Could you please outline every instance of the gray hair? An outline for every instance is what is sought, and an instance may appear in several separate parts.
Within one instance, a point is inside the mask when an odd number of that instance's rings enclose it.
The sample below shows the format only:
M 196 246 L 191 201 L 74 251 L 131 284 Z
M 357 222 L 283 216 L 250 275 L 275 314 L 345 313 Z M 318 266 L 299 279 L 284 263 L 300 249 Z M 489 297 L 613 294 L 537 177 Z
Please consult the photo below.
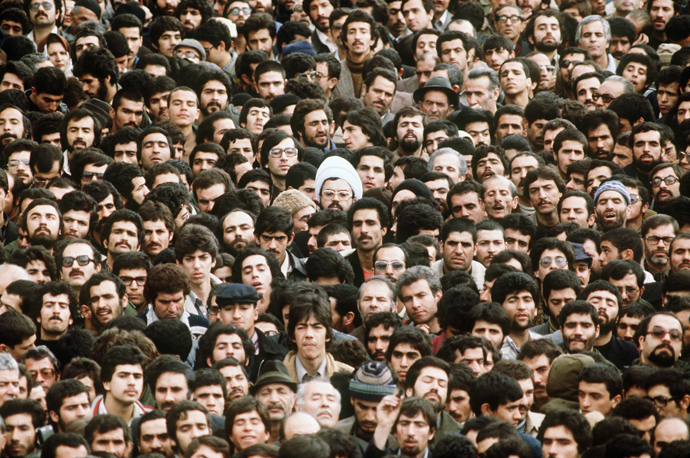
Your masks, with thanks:
M 0 370 L 11 370 L 19 372 L 19 367 L 17 361 L 8 353 L 0 353 Z
M 402 299 L 402 288 L 410 285 L 420 280 L 426 280 L 432 293 L 435 294 L 442 289 L 440 280 L 434 271 L 430 267 L 424 266 L 415 266 L 406 270 L 398 279 L 396 283 L 396 294 L 399 299 Z
M 22 364 L 28 359 L 41 360 L 45 358 L 49 358 L 57 372 L 60 368 L 60 364 L 58 360 L 51 350 L 45 345 L 41 345 L 30 349 L 25 352 L 22 358 Z
M 494 70 L 490 68 L 486 67 L 476 67 L 469 71 L 467 79 L 478 79 L 483 77 L 487 77 L 489 81 L 489 91 L 491 92 L 498 88 L 500 83 L 499 77 L 498 73 Z M 492 97 L 491 93 L 489 97 Z
M 360 287 L 358 293 L 358 305 L 361 300 L 362 293 L 364 288 L 367 283 L 373 282 L 377 282 L 384 283 L 389 288 L 390 292 L 390 297 L 393 308 L 395 306 L 396 298 L 395 288 L 391 281 L 387 277 L 380 275 L 375 275 L 364 281 Z
M 501 179 L 505 180 L 509 184 L 509 188 L 511 192 L 513 198 L 517 197 L 517 188 L 515 184 L 511 180 L 504 176 L 495 174 L 487 178 L 482 184 L 482 200 L 486 191 L 486 185 L 490 180 Z
M 333 390 L 335 394 L 336 398 L 336 403 L 338 406 L 338 414 L 340 413 L 341 407 L 341 393 L 336 389 L 328 378 L 322 377 L 318 377 L 306 382 L 300 383 L 296 394 L 295 403 L 300 406 L 301 410 L 304 410 L 305 406 L 305 398 L 307 391 L 308 385 L 316 383 L 324 383 L 329 385 Z
M 630 93 L 635 92 L 634 87 L 634 85 L 627 79 L 622 76 L 617 75 L 613 75 L 608 77 L 603 81 L 605 82 L 610 81 L 617 82 L 623 84 L 624 88 L 624 93 Z
M 581 44 L 581 35 L 583 26 L 587 25 L 594 22 L 599 22 L 603 24 L 605 37 L 608 43 L 611 41 L 611 30 L 610 25 L 607 20 L 602 17 L 598 15 L 591 15 L 582 19 L 578 25 L 575 35 L 575 40 L 577 44 Z
M 465 19 L 453 19 L 448 25 L 447 29 L 453 24 L 465 25 L 469 25 L 473 31 L 474 33 L 473 38 L 476 38 L 476 29 L 472 24 L 471 22 Z
M 428 170 L 433 172 L 433 167 L 435 158 L 441 155 L 450 154 L 455 155 L 458 159 L 459 165 L 458 169 L 460 177 L 467 174 L 467 164 L 465 158 L 457 151 L 453 149 L 448 147 L 444 147 L 437 150 L 431 155 L 427 163 Z
M 418 57 L 417 62 L 425 61 L 427 59 L 432 58 L 434 62 L 434 66 L 440 63 L 440 59 L 439 58 L 436 54 L 430 53 L 424 53 Z

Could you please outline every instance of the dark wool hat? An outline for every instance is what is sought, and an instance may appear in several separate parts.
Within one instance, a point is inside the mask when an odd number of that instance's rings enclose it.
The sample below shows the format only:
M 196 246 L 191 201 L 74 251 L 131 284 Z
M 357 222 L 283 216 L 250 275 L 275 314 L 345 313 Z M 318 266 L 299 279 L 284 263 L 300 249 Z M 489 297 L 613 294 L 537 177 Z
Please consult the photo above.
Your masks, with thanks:
M 365 363 L 357 369 L 349 385 L 349 393 L 353 398 L 360 399 L 365 401 L 378 402 L 386 395 L 394 394 L 397 390 L 397 386 L 390 370 L 386 365 L 380 362 L 373 361 Z

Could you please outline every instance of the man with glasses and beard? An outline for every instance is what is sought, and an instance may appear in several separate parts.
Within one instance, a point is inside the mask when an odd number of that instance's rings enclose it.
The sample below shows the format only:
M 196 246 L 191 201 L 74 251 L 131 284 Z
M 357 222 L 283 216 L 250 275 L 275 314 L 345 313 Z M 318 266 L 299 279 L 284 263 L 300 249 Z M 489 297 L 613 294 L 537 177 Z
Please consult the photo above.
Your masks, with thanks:
M 38 52 L 44 52 L 44 48 L 46 44 L 48 36 L 52 33 L 59 33 L 56 24 L 64 19 L 63 14 L 63 6 L 61 0 L 32 0 L 28 2 L 24 2 L 24 10 L 28 16 L 33 30 L 26 36 L 36 44 Z
M 600 280 L 591 283 L 585 287 L 578 297 L 592 304 L 597 311 L 599 320 L 599 334 L 594 343 L 595 349 L 620 370 L 630 366 L 638 357 L 638 353 L 634 344 L 618 338 L 614 332 L 621 307 L 622 299 L 618 287 L 606 281 Z
M 21 110 L 15 106 L 10 104 L 0 105 L 0 144 L 3 148 L 11 142 L 20 138 L 30 138 L 31 134 L 31 126 Z
M 322 209 L 330 208 L 347 212 L 355 202 L 362 198 L 362 183 L 360 178 L 353 166 L 346 160 L 340 157 L 333 156 L 324 160 L 319 167 L 316 174 L 315 183 L 315 189 Z
M 689 366 L 683 361 L 678 361 L 683 349 L 683 328 L 679 319 L 673 314 L 669 312 L 657 312 L 642 320 L 633 338 L 639 349 L 640 355 L 638 364 L 651 366 L 659 368 L 669 368 L 674 367 L 684 370 Z

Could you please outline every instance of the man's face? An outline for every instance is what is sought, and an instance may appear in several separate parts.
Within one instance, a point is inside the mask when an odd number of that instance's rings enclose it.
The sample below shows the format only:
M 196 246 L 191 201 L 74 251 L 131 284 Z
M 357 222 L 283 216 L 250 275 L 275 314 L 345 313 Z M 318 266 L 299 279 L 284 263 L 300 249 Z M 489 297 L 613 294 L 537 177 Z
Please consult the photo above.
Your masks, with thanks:
M 173 442 L 169 436 L 168 437 L 166 422 L 165 418 L 159 418 L 141 423 L 140 428 L 140 436 L 138 444 L 139 451 L 142 453 L 161 453 L 167 458 L 173 458 Z
M 352 219 L 352 231 L 353 239 L 358 250 L 362 250 L 366 252 L 371 252 L 380 246 L 383 238 L 387 232 L 387 228 L 381 226 L 378 213 L 375 209 L 362 209 L 355 212 Z
M 493 178 L 484 182 L 484 204 L 486 211 L 490 218 L 498 220 L 502 219 L 507 215 L 511 214 L 517 206 L 518 200 L 517 196 L 513 196 L 513 193 L 510 188 L 510 181 L 503 178 Z M 476 171 L 479 172 L 479 166 Z
M 571 222 L 576 224 L 582 228 L 590 228 L 594 222 L 594 215 L 589 215 L 586 206 L 586 202 L 583 197 L 575 196 L 571 196 L 564 199 L 561 203 L 561 208 L 559 217 L 561 222 Z
M 127 305 L 127 296 L 120 298 L 115 283 L 111 281 L 103 281 L 101 284 L 90 286 L 89 302 L 89 306 L 85 308 L 97 330 L 116 317 L 123 315 L 124 309 Z
M 607 388 L 605 383 L 591 383 L 580 380 L 578 390 L 578 397 L 580 408 L 583 414 L 587 414 L 593 412 L 598 412 L 608 417 L 613 409 L 621 399 L 619 395 L 612 397 Z
M 130 127 L 139 128 L 143 118 L 144 106 L 143 102 L 138 102 L 122 98 L 120 106 L 114 112 L 113 121 L 118 130 L 124 127 Z M 93 121 L 91 121 L 92 127 L 93 125 Z M 90 117 L 84 119 L 91 119 Z
M 25 133 L 22 113 L 18 110 L 13 108 L 7 108 L 0 113 L 0 143 L 5 146 L 14 140 L 23 138 Z
M 36 447 L 36 429 L 33 424 L 31 415 L 27 413 L 20 413 L 7 416 L 4 419 L 6 430 L 4 434 L 6 442 L 4 453 L 8 458 L 18 458 L 23 457 L 33 452 Z
M 500 81 L 502 90 L 508 95 L 515 96 L 528 90 L 531 80 L 526 74 L 522 63 L 518 62 L 507 62 L 502 65 L 500 69 Z
M 174 57 L 174 49 L 182 40 L 180 31 L 165 30 L 160 37 L 157 44 L 159 53 L 166 57 L 170 58 Z
M 312 22 L 320 31 L 326 33 L 330 25 L 329 18 L 334 9 L 332 4 L 327 0 L 318 0 L 311 3 L 308 12 Z
M 391 357 L 389 362 L 395 373 L 398 378 L 398 385 L 404 384 L 407 373 L 409 369 L 417 360 L 421 358 L 421 353 L 410 344 L 408 343 L 399 343 L 391 352 Z
M 378 114 L 382 116 L 389 111 L 391 103 L 396 91 L 396 84 L 389 80 L 379 75 L 368 87 L 365 85 L 363 100 L 364 105 L 368 107 L 372 107 L 376 110 Z
M 264 423 L 256 410 L 253 411 L 237 414 L 234 419 L 230 436 L 230 440 L 237 451 L 241 451 L 247 447 L 256 444 L 264 444 L 268 438 L 268 434 Z
M 180 128 L 191 126 L 199 118 L 200 112 L 197 105 L 197 98 L 195 93 L 185 90 L 178 90 L 171 95 L 169 101 L 169 106 L 170 120 Z
M 481 221 L 486 217 L 485 206 L 483 200 L 474 192 L 470 192 L 460 195 L 453 195 L 450 200 L 452 217 L 456 218 L 461 217 L 466 218 L 476 224 Z
M 586 176 L 586 188 L 587 192 L 593 195 L 603 180 L 612 176 L 612 169 L 608 166 L 604 165 L 604 166 L 595 167 L 589 170 Z
M 246 212 L 232 212 L 223 220 L 223 245 L 228 249 L 231 254 L 236 255 L 243 249 L 247 247 L 255 246 L 254 229 L 254 223 L 251 217 Z
M 640 349 L 641 359 L 645 364 L 650 364 L 664 368 L 672 366 L 678 358 L 681 352 L 683 343 L 683 334 L 681 324 L 675 317 L 664 315 L 659 315 L 653 317 L 649 322 L 647 334 L 640 337 L 637 343 Z M 669 336 L 672 331 L 674 337 Z
M 170 91 L 162 91 L 164 92 L 155 93 L 149 97 L 149 109 L 154 119 L 154 120 L 158 121 L 169 116 L 168 109 L 168 98 Z
M 405 271 L 406 265 L 405 255 L 400 247 L 384 247 L 379 249 L 374 260 L 374 269 L 375 275 L 379 275 L 386 276 L 394 285 L 396 282 L 398 277 Z
M 293 237 L 281 231 L 277 231 L 275 232 L 265 232 L 256 238 L 258 246 L 265 251 L 274 255 L 278 261 L 282 263 L 285 259 L 287 247 L 292 241 Z
M 434 10 L 427 12 L 425 9 L 424 3 L 420 0 L 413 0 L 405 3 L 402 8 L 403 14 L 405 18 L 407 26 L 412 32 L 417 32 L 428 27 L 433 20 L 434 14 Z
M 580 454 L 578 449 L 578 445 L 571 431 L 562 425 L 547 428 L 543 435 L 542 446 L 542 454 L 551 458 L 579 458 Z
M 147 170 L 154 165 L 165 162 L 171 159 L 172 155 L 169 143 L 165 135 L 161 133 L 151 133 L 142 140 L 141 157 L 141 165 L 144 170 Z
M 191 442 L 196 438 L 210 434 L 210 428 L 208 422 L 207 416 L 203 411 L 197 410 L 190 410 L 186 412 L 187 415 L 183 418 L 178 419 L 176 423 L 175 437 L 179 450 L 186 450 Z
M 58 294 L 56 297 L 47 292 L 43 297 L 43 302 L 37 322 L 41 325 L 43 335 L 56 336 L 61 336 L 66 332 L 68 327 L 72 324 L 73 320 L 69 306 L 69 299 L 67 294 Z
M 337 399 L 336 389 L 328 382 L 317 381 L 311 383 L 307 386 L 304 401 L 304 411 L 310 414 L 316 418 L 322 428 L 333 428 L 338 420 L 340 408 Z
M 130 456 L 132 447 L 132 443 L 126 442 L 124 432 L 121 427 L 104 433 L 94 432 L 93 439 L 91 445 L 91 451 L 111 453 L 118 458 L 126 458 Z
M 472 260 L 476 252 L 476 247 L 472 235 L 468 232 L 451 232 L 445 241 L 441 243 L 441 250 L 443 254 L 444 270 L 458 270 L 467 271 L 470 269 Z
M 292 411 L 294 406 L 295 393 L 287 385 L 280 383 L 270 383 L 259 387 L 256 393 L 256 398 L 262 402 L 267 406 L 270 421 L 282 422 Z
M 418 38 L 415 50 L 415 57 L 417 60 L 417 64 L 416 68 L 419 73 L 420 68 L 419 64 L 423 62 L 433 62 L 429 59 L 419 60 L 421 55 L 431 53 L 429 54 L 437 55 L 436 43 L 438 39 L 438 36 L 434 34 L 421 34 Z M 428 74 L 426 75 L 426 79 L 420 77 L 418 72 L 418 78 L 420 85 L 419 87 L 423 87 L 422 81 L 425 84 L 428 79 L 430 74 L 434 67 L 433 63 L 428 70 Z
M 476 257 L 478 262 L 482 263 L 486 267 L 488 267 L 495 255 L 505 250 L 505 239 L 504 232 L 500 230 L 480 230 L 477 234 L 477 252 Z
M 355 125 L 346 120 L 343 126 L 343 141 L 348 149 L 353 151 L 368 146 L 373 146 L 369 137 L 362 130 L 361 126 Z
M 606 38 L 604 26 L 601 21 L 594 21 L 581 27 L 581 35 L 580 46 L 589 52 L 593 59 L 601 58 L 608 50 L 608 46 L 609 44 Z
M 509 8 L 502 8 L 495 18 L 494 24 L 498 33 L 505 36 L 515 43 L 516 43 L 525 26 L 524 22 L 523 11 L 515 5 L 514 5 Z
M 653 131 L 641 132 L 634 135 L 632 151 L 633 153 L 633 161 L 637 168 L 641 170 L 648 171 L 661 162 L 661 154 L 663 147 L 661 143 L 661 136 L 659 131 L 651 130 Z
M 675 198 L 680 197 L 680 180 L 676 173 L 672 167 L 668 167 L 656 171 L 650 178 L 652 186 L 652 193 L 656 202 L 666 202 Z
M 137 251 L 139 248 L 138 230 L 135 223 L 127 221 L 120 221 L 113 223 L 109 238 L 103 242 L 110 255 L 116 255 L 131 251 Z
M 326 344 L 331 340 L 327 335 L 327 329 L 325 325 L 317 320 L 312 314 L 308 317 L 304 318 L 295 325 L 294 341 L 297 346 L 300 357 L 309 360 L 314 360 L 319 358 L 326 353 Z
M 183 290 L 175 293 L 165 293 L 159 292 L 154 302 L 153 307 L 154 311 L 159 319 L 179 319 L 182 315 L 184 311 L 184 306 L 185 296 Z
M 434 172 L 438 172 L 446 174 L 454 183 L 457 183 L 464 180 L 464 176 L 460 178 L 460 160 L 458 156 L 448 153 L 450 154 L 442 154 L 435 157 L 432 166 Z
M 599 320 L 600 332 L 604 334 L 612 332 L 615 327 L 619 309 L 618 301 L 616 295 L 608 291 L 602 290 L 596 290 L 598 291 L 593 291 L 588 295 L 586 300 L 592 304 L 597 311 Z
M 144 268 L 137 268 L 135 269 L 120 269 L 118 275 L 125 285 L 128 300 L 138 309 L 146 302 L 143 294 L 145 284 L 147 277 L 147 270 Z
M 200 98 L 200 109 L 205 116 L 218 111 L 223 110 L 228 106 L 229 100 L 226 87 L 219 80 L 211 80 L 203 86 Z
M 513 135 L 524 135 L 525 133 L 524 125 L 522 116 L 505 114 L 498 119 L 496 133 L 497 141 L 502 141 L 506 136 Z
M 15 175 L 24 185 L 29 186 L 34 178 L 30 166 L 30 159 L 31 151 L 19 151 L 14 153 L 13 153 L 8 157 L 7 164 L 7 170 Z
M 669 250 L 671 243 L 676 234 L 672 225 L 668 224 L 669 225 L 662 225 L 648 231 L 643 241 L 645 259 L 650 263 L 656 266 L 666 266 L 668 262 Z
M 216 263 L 215 258 L 208 252 L 200 250 L 196 250 L 195 252 L 184 255 L 180 264 L 190 275 L 190 280 L 193 285 L 205 285 L 209 282 L 211 270 L 212 270 Z
M 269 102 L 279 95 L 284 94 L 285 80 L 284 76 L 280 72 L 270 71 L 271 72 L 266 72 L 260 75 L 256 83 L 259 96 Z
M 92 248 L 88 245 L 84 243 L 74 243 L 67 246 L 63 252 L 63 265 L 60 266 L 62 279 L 67 282 L 75 288 L 80 288 L 92 275 L 100 270 L 100 265 L 96 266 L 94 259 L 94 254 Z M 80 265 L 80 260 L 87 263 L 84 265 Z M 71 264 L 68 263 L 71 259 Z M 64 264 L 70 264 L 67 266 Z
M 102 383 L 105 391 L 109 393 L 114 399 L 124 404 L 131 404 L 138 400 L 143 392 L 144 386 L 143 370 L 140 364 L 131 365 L 126 364 L 116 366 L 111 381 L 103 381 Z
M 551 52 L 557 49 L 561 43 L 561 31 L 559 21 L 557 17 L 547 16 L 539 16 L 534 21 L 534 30 L 533 37 L 535 48 L 542 52 Z
M 448 375 L 446 371 L 436 367 L 429 366 L 422 368 L 416 380 L 413 388 L 408 388 L 406 396 L 417 396 L 427 400 L 432 403 L 437 411 L 441 411 L 445 405 L 448 392 Z
M 447 195 L 449 191 L 450 187 L 448 180 L 445 178 L 440 178 L 435 180 L 425 182 L 425 183 L 431 192 L 434 198 L 439 205 L 441 210 L 441 214 L 446 214 L 447 210 Z
M 528 189 L 530 200 L 537 212 L 544 215 L 553 214 L 557 212 L 557 206 L 562 194 L 554 181 L 554 180 L 539 178 L 531 183 Z
M 578 353 L 584 351 L 588 351 L 592 349 L 594 344 L 594 340 L 599 336 L 599 326 L 595 324 L 589 314 L 581 314 L 573 313 L 567 317 L 564 324 L 561 329 L 563 336 L 565 347 L 568 353 Z
M 450 104 L 448 96 L 446 93 L 439 90 L 430 90 L 424 94 L 423 98 L 424 99 L 418 102 L 419 109 L 427 115 L 429 122 L 447 118 L 454 109 L 454 105 Z M 400 123 L 397 128 L 400 129 Z M 398 134 L 400 136 L 399 131 Z
M 484 60 L 489 67 L 498 72 L 502 63 L 513 55 L 513 54 L 506 49 L 502 47 L 498 48 L 487 49 L 484 54 Z
M 249 382 L 242 368 L 238 366 L 227 366 L 219 370 L 226 381 L 226 391 L 228 394 L 228 399 L 231 401 L 238 399 L 247 395 L 249 388 Z M 242 361 L 244 361 L 244 350 L 238 351 L 236 349 L 234 355 L 223 356 L 221 359 L 228 357 L 236 358 L 237 357 L 242 357 Z M 231 346 L 236 347 L 236 342 L 233 342 Z M 217 348 L 220 341 L 220 338 L 217 342 Z
M 198 387 L 193 394 L 192 399 L 204 406 L 208 410 L 211 415 L 222 416 L 224 415 L 225 400 L 222 387 L 221 385 L 208 385 L 206 386 Z
M 90 408 L 90 402 L 88 393 L 84 392 L 77 395 L 64 398 L 58 412 L 50 411 L 50 416 L 53 421 L 58 424 L 61 431 L 65 431 L 68 426 L 78 420 L 89 420 L 92 416 L 92 412 Z
M 347 29 L 343 30 L 343 41 L 347 48 L 347 52 L 352 55 L 363 55 L 370 52 L 375 40 L 372 39 L 371 34 L 371 27 L 369 23 L 365 22 L 352 22 L 347 25 Z
M 520 156 L 513 159 L 510 166 L 510 180 L 514 183 L 518 190 L 518 195 L 523 194 L 524 184 L 524 179 L 529 171 L 538 168 L 539 164 L 535 157 L 524 155 L 525 156 Z
M 247 46 L 249 50 L 261 50 L 265 52 L 270 56 L 272 56 L 272 47 L 276 39 L 272 39 L 269 30 L 266 28 L 257 31 L 249 32 L 247 38 Z
M 93 145 L 95 139 L 94 124 L 93 117 L 88 116 L 77 120 L 73 119 L 69 121 L 66 130 L 66 135 L 69 151 L 73 151 L 90 147 Z M 121 106 L 118 110 L 122 108 Z
M 618 81 L 604 81 L 599 88 L 599 94 L 600 96 L 596 102 L 596 108 L 599 110 L 607 109 L 611 101 L 619 97 L 624 93 L 625 89 L 624 85 Z
M 441 53 L 439 57 L 443 63 L 449 63 L 455 65 L 463 72 L 467 67 L 468 54 L 464 47 L 463 41 L 459 38 L 454 40 L 446 41 L 441 44 Z
M 185 374 L 172 372 L 165 372 L 160 374 L 155 384 L 155 390 L 154 395 L 158 408 L 165 411 L 169 411 L 175 403 L 188 399 L 188 386 Z
M 490 152 L 484 158 L 477 160 L 476 175 L 475 179 L 482 183 L 491 176 L 496 175 L 504 176 L 505 170 L 502 160 L 496 153 Z
M 423 124 L 423 120 L 421 116 L 400 117 L 396 130 L 396 138 L 400 149 L 410 154 L 415 152 L 422 146 L 424 125 Z
M 437 304 L 441 296 L 441 291 L 434 293 L 431 289 L 429 284 L 425 279 L 421 279 L 407 286 L 403 286 L 400 291 L 401 299 L 406 308 L 411 320 L 417 325 L 430 323 L 436 316 L 438 309 Z
M 365 155 L 367 156 L 362 156 L 357 167 L 357 172 L 365 190 L 383 187 L 386 185 L 384 162 L 384 159 L 373 155 Z
M 567 167 L 576 161 L 584 159 L 585 156 L 584 145 L 578 141 L 568 140 L 562 142 L 559 150 L 554 152 L 554 156 L 556 160 L 558 169 L 562 176 L 567 176 Z
M 508 295 L 505 299 L 502 305 L 509 314 L 511 318 L 511 329 L 521 331 L 527 329 L 532 326 L 534 318 L 536 317 L 536 307 L 533 296 L 527 291 L 517 291 Z
M 595 205 L 595 209 L 596 219 L 600 230 L 608 230 L 624 226 L 628 216 L 628 207 L 627 202 L 621 194 L 615 191 L 607 191 L 601 193 Z
M 277 144 L 271 151 L 278 151 L 279 156 L 275 157 L 270 153 L 268 157 L 268 162 L 266 167 L 271 175 L 275 177 L 280 177 L 284 178 L 291 166 L 299 162 L 297 151 L 288 155 L 287 149 L 296 150 L 296 146 L 294 140 L 291 138 L 286 138 Z
M 418 456 L 423 455 L 430 441 L 433 439 L 435 431 L 428 423 L 421 412 L 413 417 L 401 414 L 397 421 L 395 435 L 397 440 L 401 447 L 401 453 L 405 456 Z
M 304 129 L 301 134 L 302 140 L 306 146 L 321 148 L 326 148 L 329 144 L 330 134 L 330 125 L 328 119 L 328 117 L 324 111 L 319 109 L 310 112 L 305 115 L 303 122 Z
M 385 362 L 385 354 L 388 348 L 390 342 L 390 338 L 395 330 L 393 327 L 387 328 L 382 324 L 371 329 L 367 338 L 366 344 L 368 353 L 373 360 L 381 362 Z
M 254 327 L 254 323 L 258 318 L 259 311 L 255 304 L 251 303 L 235 303 L 231 304 L 226 304 L 219 307 L 219 320 L 225 325 L 232 325 L 240 327 L 253 334 Z
M 614 144 L 614 139 L 609 128 L 606 124 L 602 124 L 592 129 L 589 129 L 587 136 L 590 155 L 597 159 L 611 160 L 612 159 Z
M 51 28 L 48 26 L 54 26 L 57 19 L 61 16 L 62 12 L 58 11 L 53 1 L 47 1 L 48 8 L 43 5 L 47 4 L 41 0 L 35 0 L 29 3 L 29 18 L 31 23 L 34 27 L 45 28 Z
M 675 9 L 672 0 L 657 0 L 652 2 L 649 12 L 655 32 L 663 32 L 666 25 L 670 19 L 675 13 Z
M 263 255 L 254 255 L 246 257 L 241 266 L 242 278 L 242 283 L 254 287 L 260 295 L 269 290 L 272 279 L 272 275 L 268 263 Z
M 173 233 L 167 229 L 164 220 L 149 221 L 143 221 L 144 231 L 144 244 L 143 251 L 152 258 L 165 249 L 167 249 L 173 237 Z

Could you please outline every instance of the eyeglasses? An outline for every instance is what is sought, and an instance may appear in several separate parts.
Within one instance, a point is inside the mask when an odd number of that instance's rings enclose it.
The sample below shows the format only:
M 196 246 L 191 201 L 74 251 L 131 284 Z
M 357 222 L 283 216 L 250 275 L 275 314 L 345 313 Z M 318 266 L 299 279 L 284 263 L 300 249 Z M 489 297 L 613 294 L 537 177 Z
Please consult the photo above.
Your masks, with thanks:
M 633 205 L 637 203 L 640 199 L 639 196 L 631 194 L 630 197 L 631 201 L 631 205 Z
M 269 155 L 272 157 L 277 158 L 281 157 L 284 152 L 286 156 L 287 157 L 293 157 L 297 155 L 298 153 L 298 149 L 296 148 L 274 148 L 269 151 Z
M 34 12 L 38 11 L 38 9 L 42 7 L 45 11 L 50 11 L 54 8 L 54 4 L 50 2 L 38 2 L 36 3 L 32 3 L 29 7 L 30 11 Z
M 12 160 L 8 161 L 8 166 L 16 167 L 22 164 L 26 166 L 27 166 L 30 164 L 30 160 L 26 159 L 28 160 Z
M 509 16 L 502 15 L 497 17 L 497 21 L 503 24 L 507 23 L 508 22 L 515 23 L 520 22 L 524 19 L 522 17 L 517 15 Z
M 554 261 L 558 268 L 563 268 L 567 266 L 567 258 L 560 256 L 553 258 L 548 256 L 540 259 L 539 262 L 540 266 L 545 268 L 551 266 Z
M 88 172 L 88 171 L 82 173 L 82 177 L 86 179 L 91 180 L 95 177 L 100 180 L 102 180 L 104 177 L 104 173 L 100 173 Z
M 566 68 L 579 63 L 581 63 L 584 61 L 576 60 L 563 60 L 560 65 L 561 67 Z
M 320 81 L 323 76 L 320 72 L 316 71 L 311 71 L 311 72 L 303 74 L 298 75 L 298 79 L 312 81 L 310 82 L 315 82 Z
M 55 369 L 48 368 L 44 368 L 37 371 L 35 370 L 28 371 L 28 373 L 31 377 L 33 380 L 37 380 L 39 373 L 43 379 L 51 379 L 55 377 L 56 373 Z
M 200 57 L 195 51 L 187 50 L 189 51 L 178 50 L 176 51 L 175 52 L 175 56 L 181 58 L 195 59 L 199 59 Z
M 228 9 L 228 13 L 231 15 L 238 15 L 241 13 L 245 16 L 250 16 L 252 11 L 251 8 L 242 8 L 236 7 L 229 10 Z
M 404 262 L 400 261 L 376 261 L 374 264 L 375 269 L 378 270 L 386 270 L 388 267 L 390 264 L 395 271 L 402 270 L 406 267 L 405 266 Z
M 680 398 L 676 397 L 670 397 L 658 396 L 651 398 L 653 397 L 646 396 L 645 399 L 646 399 L 653 402 L 657 408 L 661 408 L 666 407 L 667 403 L 671 401 L 675 401 Z
M 342 24 L 335 24 L 330 28 L 333 30 L 338 31 L 342 30 Z
M 555 66 L 549 65 L 540 65 L 540 70 L 545 70 L 549 73 L 553 73 L 555 69 Z
M 94 259 L 90 258 L 86 255 L 80 255 L 82 256 L 73 257 L 69 256 L 62 259 L 62 267 L 71 267 L 76 259 L 78 265 L 82 266 L 86 266 L 91 262 L 95 262 Z
M 134 282 L 136 282 L 139 286 L 143 286 L 146 282 L 147 278 L 146 276 L 134 277 L 124 276 L 119 278 L 123 281 L 122 282 L 127 286 L 129 286 Z
M 322 196 L 328 199 L 333 199 L 337 196 L 340 200 L 346 200 L 350 199 L 352 196 L 351 192 L 345 191 L 336 191 L 338 192 L 331 190 L 323 190 L 321 193 Z
M 609 104 L 614 100 L 617 98 L 610 94 L 600 94 L 596 92 L 592 94 L 592 98 L 595 102 L 596 101 L 600 98 L 602 98 L 603 102 L 607 104 Z
M 615 286 L 622 295 L 625 292 L 628 297 L 636 295 L 640 290 L 641 289 L 628 286 L 630 287 L 623 287 Z
M 657 245 L 662 241 L 663 241 L 665 245 L 669 245 L 673 242 L 674 238 L 675 237 L 665 237 L 651 236 L 647 236 L 649 237 L 645 237 L 645 240 L 652 245 Z
M 652 179 L 650 183 L 654 186 L 657 187 L 661 185 L 662 181 L 667 185 L 669 186 L 674 184 L 680 180 L 675 176 L 667 176 L 663 178 L 663 179 L 659 177 Z
M 219 308 L 218 306 L 210 306 L 208 309 L 208 311 L 209 315 L 213 316 L 218 314 L 220 309 Z
M 670 334 L 669 335 L 672 341 L 676 342 L 680 342 L 682 338 L 682 334 L 680 330 L 674 329 L 668 331 L 663 328 L 659 326 L 655 326 L 651 331 L 647 332 L 647 334 L 651 334 L 654 338 L 659 339 L 664 338 L 666 334 Z

